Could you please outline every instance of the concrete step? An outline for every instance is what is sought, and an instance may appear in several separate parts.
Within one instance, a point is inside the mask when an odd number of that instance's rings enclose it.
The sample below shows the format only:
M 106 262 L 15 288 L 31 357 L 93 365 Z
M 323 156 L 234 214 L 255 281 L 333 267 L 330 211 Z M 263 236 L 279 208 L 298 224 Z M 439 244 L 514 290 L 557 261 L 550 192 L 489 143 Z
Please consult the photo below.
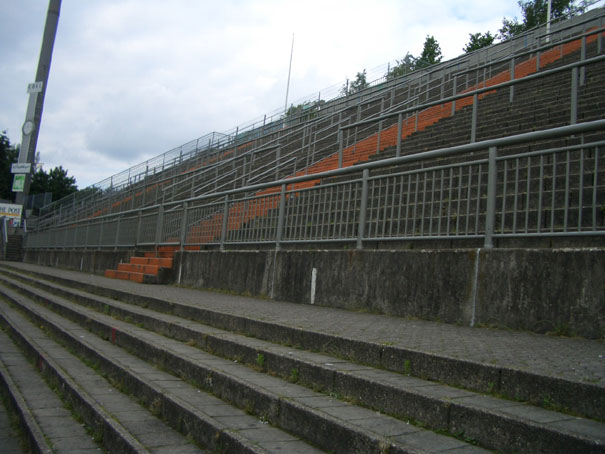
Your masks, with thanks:
M 71 414 L 57 394 L 53 393 L 38 372 L 44 365 L 42 357 L 35 366 L 26 360 L 22 353 L 4 331 L 0 331 L 0 391 L 3 401 L 7 403 L 11 413 L 17 420 L 21 431 L 22 443 L 30 452 L 51 453 L 65 453 L 76 452 L 84 454 L 89 454 L 101 452 L 99 446 L 93 441 L 83 425 L 75 421 Z M 22 452 L 18 445 L 13 447 L 14 451 L 7 448 L 11 445 L 3 444 L 2 452 Z
M 10 327 L 15 336 L 26 337 L 29 330 L 36 329 L 33 324 L 42 326 L 48 335 L 59 340 L 68 349 L 75 352 L 79 358 L 91 364 L 102 374 L 107 376 L 126 396 L 116 391 L 109 394 L 103 389 L 96 387 L 98 398 L 109 413 L 99 418 L 103 423 L 119 420 L 120 414 L 124 415 L 125 434 L 137 442 L 137 436 L 141 438 L 139 448 L 135 450 L 118 448 L 115 452 L 155 452 L 148 448 L 158 447 L 157 452 L 171 452 L 274 453 L 285 451 L 295 453 L 319 453 L 319 451 L 289 435 L 269 426 L 262 420 L 225 404 L 220 400 L 124 351 L 118 346 L 124 339 L 124 333 L 119 326 L 111 326 L 106 337 L 110 342 L 87 333 L 81 327 L 40 306 L 29 299 L 3 287 L 2 293 L 25 313 L 31 322 L 5 305 L 0 306 L 1 317 Z M 124 404 L 124 398 L 140 402 L 146 410 L 134 409 Z M 202 452 L 189 444 L 183 435 L 210 449 Z M 84 375 L 76 374 L 78 387 L 89 389 L 83 381 Z M 155 418 L 160 417 L 175 430 L 169 428 Z M 62 356 L 57 352 L 44 355 L 49 357 Z M 36 347 L 33 342 L 27 342 L 31 349 Z M 38 348 L 35 354 L 44 354 L 43 350 Z M 176 434 L 174 430 L 182 431 L 184 435 Z M 95 373 L 92 380 L 100 380 Z M 70 372 L 76 367 L 72 364 Z
M 38 280 L 29 281 L 42 289 L 42 293 L 24 284 L 17 284 L 12 278 L 6 285 L 16 285 L 34 298 L 47 291 L 44 303 L 65 307 L 63 303 L 49 301 L 49 295 L 60 295 L 76 300 L 81 304 L 104 310 L 114 316 L 193 344 L 212 352 L 287 379 L 297 381 L 311 387 L 342 396 L 378 411 L 404 418 L 410 418 L 428 427 L 452 433 L 461 433 L 488 448 L 506 451 L 511 445 L 522 452 L 567 452 L 585 448 L 570 442 L 569 438 L 580 437 L 577 425 L 585 427 L 584 436 L 590 438 L 594 431 L 602 428 L 596 423 L 509 401 L 505 401 L 417 379 L 358 365 L 336 358 L 308 352 L 294 351 L 290 348 L 248 338 L 201 325 L 194 325 L 181 319 L 138 308 Z M 570 424 L 566 429 L 543 428 L 543 421 L 566 421 Z M 491 427 L 499 427 L 499 437 L 494 437 Z M 194 366 L 178 366 L 182 371 Z M 85 318 L 94 316 L 80 314 Z M 100 331 L 107 332 L 107 326 Z M 556 426 L 567 425 L 562 422 Z
M 58 434 L 67 441 L 68 445 L 62 452 L 68 453 L 79 452 L 78 448 L 83 447 L 82 452 L 99 452 L 98 446 L 90 446 L 91 437 L 107 452 L 148 453 L 166 453 L 171 452 L 198 453 L 202 452 L 155 418 L 146 421 L 143 409 L 131 398 L 122 394 L 106 380 L 93 371 L 14 309 L 3 303 L 0 307 L 0 322 L 9 335 L 31 361 L 35 361 L 48 386 L 41 382 L 24 382 L 22 387 L 29 392 L 45 394 L 50 391 L 49 386 L 58 390 L 64 403 L 54 402 L 54 407 L 47 403 L 37 414 L 44 436 Z M 74 417 L 84 422 L 90 434 L 74 438 L 75 434 L 84 430 Z M 63 405 L 72 410 L 75 416 L 70 415 Z M 14 303 L 16 299 L 8 297 Z
M 413 426 L 406 422 L 382 415 L 367 409 L 336 401 L 330 397 L 251 369 L 231 360 L 221 360 L 211 355 L 204 355 L 192 346 L 166 339 L 152 333 L 113 321 L 113 326 L 102 320 L 112 318 L 85 310 L 47 294 L 44 300 L 65 316 L 86 323 L 83 317 L 92 316 L 87 326 L 104 337 L 110 330 L 115 330 L 115 344 L 125 347 L 142 358 L 189 381 L 194 381 L 202 388 L 220 397 L 231 404 L 257 416 L 261 419 L 297 435 L 326 450 L 346 453 L 351 452 L 379 452 L 388 448 L 395 452 L 434 452 L 446 449 L 462 449 L 466 447 L 477 453 L 486 451 L 468 445 L 464 442 Z M 38 312 L 36 322 L 53 319 L 42 310 L 30 306 L 27 310 Z M 40 290 L 36 296 L 27 291 L 29 297 L 40 298 Z M 62 332 L 67 324 L 56 321 L 55 326 L 63 325 Z
M 149 284 L 160 284 L 161 282 L 157 275 L 151 274 L 147 274 L 140 272 L 129 271 L 119 270 L 106 270 L 104 274 L 107 278 L 117 279 L 124 280 L 128 280 L 133 282 Z

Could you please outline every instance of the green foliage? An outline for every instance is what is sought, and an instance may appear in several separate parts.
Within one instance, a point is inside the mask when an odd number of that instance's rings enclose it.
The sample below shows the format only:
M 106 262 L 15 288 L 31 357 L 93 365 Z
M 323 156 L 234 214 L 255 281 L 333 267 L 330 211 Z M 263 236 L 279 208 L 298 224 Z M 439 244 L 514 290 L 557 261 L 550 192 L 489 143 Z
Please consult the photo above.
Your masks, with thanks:
M 6 132 L 2 132 L 0 135 L 0 198 L 7 200 L 14 201 L 15 195 L 12 191 L 13 176 L 11 173 L 11 165 L 18 161 L 19 147 L 11 144 Z
M 347 96 L 345 95 L 350 95 L 359 92 L 364 89 L 368 87 L 366 68 L 361 72 L 357 72 L 356 79 L 349 84 L 345 84 L 341 89 L 341 94 Z
M 412 55 L 411 53 L 407 52 L 403 59 L 397 61 L 397 65 L 390 69 L 387 74 L 386 77 L 388 80 L 400 77 L 415 70 L 416 66 L 417 58 Z
M 293 120 L 306 121 L 317 117 L 318 113 L 317 113 L 320 109 L 326 102 L 323 100 L 317 100 L 315 101 L 307 101 L 303 103 L 299 104 L 295 106 L 291 105 L 286 112 L 285 117 L 289 123 Z
M 469 42 L 463 49 L 464 53 L 469 53 L 474 51 L 488 46 L 494 43 L 495 37 L 489 31 L 485 34 L 477 33 L 473 34 L 469 34 Z
M 52 169 L 47 173 L 41 168 L 36 171 L 33 176 L 30 189 L 30 193 L 31 195 L 49 192 L 53 193 L 53 200 L 55 201 L 67 196 L 77 191 L 77 189 L 75 177 L 68 177 L 68 171 L 60 166 Z
M 262 370 L 264 367 L 265 362 L 265 358 L 263 354 L 259 353 L 257 355 L 256 362 L 258 367 Z
M 433 36 L 427 35 L 425 41 L 422 53 L 416 62 L 416 68 L 424 68 L 437 63 L 441 62 L 442 58 L 442 53 L 439 45 L 437 41 Z
M 502 27 L 499 31 L 498 36 L 503 42 L 525 31 L 547 22 L 547 18 L 548 0 L 519 0 L 518 4 L 522 12 L 523 20 L 521 23 L 516 17 L 511 19 L 503 18 Z M 582 1 L 577 6 L 575 0 L 552 0 L 551 9 L 551 20 L 556 21 L 566 17 L 571 17 L 583 13 L 586 8 L 586 1 Z

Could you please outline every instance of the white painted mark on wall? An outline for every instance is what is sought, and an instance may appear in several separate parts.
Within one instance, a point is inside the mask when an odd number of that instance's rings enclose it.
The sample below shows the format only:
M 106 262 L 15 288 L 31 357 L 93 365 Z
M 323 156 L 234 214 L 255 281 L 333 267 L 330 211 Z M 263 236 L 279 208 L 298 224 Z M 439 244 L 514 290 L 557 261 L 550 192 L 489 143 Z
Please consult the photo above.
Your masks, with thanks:
M 314 305 L 315 299 L 316 285 L 317 269 L 313 267 L 312 271 L 311 282 L 311 297 L 310 304 Z

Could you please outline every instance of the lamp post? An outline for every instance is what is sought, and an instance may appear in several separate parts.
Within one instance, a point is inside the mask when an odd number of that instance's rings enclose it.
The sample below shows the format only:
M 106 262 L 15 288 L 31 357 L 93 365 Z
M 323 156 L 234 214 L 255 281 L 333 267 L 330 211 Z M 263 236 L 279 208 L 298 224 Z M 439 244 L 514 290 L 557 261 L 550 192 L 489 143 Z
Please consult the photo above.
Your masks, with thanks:
M 29 165 L 29 171 L 25 173 L 16 173 L 13 184 L 13 191 L 17 193 L 16 198 L 16 203 L 23 206 L 26 202 L 31 180 L 32 165 L 34 161 L 42 113 L 45 94 L 51 63 L 53 49 L 61 6 L 61 0 L 50 0 L 47 15 L 36 75 L 35 82 L 28 85 L 29 98 L 25 120 L 22 129 L 22 140 L 18 160 L 21 169 L 26 169 Z

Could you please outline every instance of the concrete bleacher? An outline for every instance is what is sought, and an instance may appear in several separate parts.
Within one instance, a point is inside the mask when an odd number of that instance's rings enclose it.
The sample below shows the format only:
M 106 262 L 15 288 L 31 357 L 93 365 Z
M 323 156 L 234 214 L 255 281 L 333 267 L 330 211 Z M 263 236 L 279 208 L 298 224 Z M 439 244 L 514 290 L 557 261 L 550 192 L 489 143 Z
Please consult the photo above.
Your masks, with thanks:
M 276 453 L 605 453 L 605 385 L 603 292 L 605 212 L 605 126 L 605 60 L 601 60 L 603 32 L 593 33 L 605 15 L 599 11 L 560 37 L 565 43 L 529 48 L 512 43 L 402 79 L 382 81 L 359 93 L 316 105 L 298 118 L 274 119 L 228 137 L 213 135 L 203 150 L 196 144 L 152 161 L 115 186 L 57 204 L 26 239 L 25 263 L 0 262 L 0 377 L 3 402 L 22 428 L 22 437 L 31 452 Z M 512 136 L 522 138 L 497 148 L 493 247 L 487 245 L 488 167 L 493 141 Z M 591 63 L 578 70 L 577 104 L 572 105 L 572 67 L 587 58 Z M 422 155 L 471 143 L 478 147 L 462 154 Z M 559 133 L 555 128 L 573 124 L 596 125 L 579 134 Z M 555 131 L 543 136 L 521 136 L 544 130 Z M 507 86 L 512 72 L 519 83 Z
M 33 400 L 30 375 L 37 376 L 36 370 L 54 387 L 96 441 L 112 452 L 310 453 L 315 452 L 359 453 L 516 452 L 539 453 L 604 452 L 603 424 L 605 393 L 601 342 L 534 335 L 529 333 L 470 328 L 264 300 L 172 287 L 149 286 L 78 273 L 23 264 L 3 265 L 0 271 L 0 292 L 11 305 L 0 305 L 0 321 L 4 329 L 0 359 L 9 363 L 7 377 L 16 363 L 22 373 L 13 378 L 27 403 Z M 69 438 L 55 429 L 46 429 L 59 453 L 81 436 L 74 432 Z M 17 362 L 22 356 L 6 335 L 15 341 L 31 364 Z M 32 409 L 34 419 L 44 419 L 44 410 Z M 28 415 L 26 404 L 19 410 Z

